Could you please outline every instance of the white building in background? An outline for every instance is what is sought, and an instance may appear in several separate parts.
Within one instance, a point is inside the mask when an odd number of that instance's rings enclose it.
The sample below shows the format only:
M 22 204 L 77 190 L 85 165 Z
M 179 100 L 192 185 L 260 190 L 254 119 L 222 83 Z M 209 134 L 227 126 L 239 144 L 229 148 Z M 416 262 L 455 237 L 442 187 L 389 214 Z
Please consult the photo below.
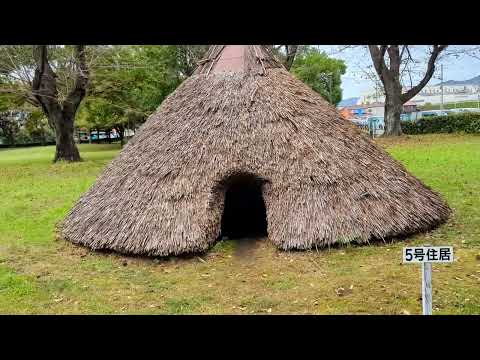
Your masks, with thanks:
M 468 101 L 480 101 L 480 85 L 443 85 L 443 103 L 452 103 Z M 427 86 L 417 95 L 411 100 L 419 105 L 423 105 L 428 103 L 433 104 L 440 104 L 442 101 L 442 90 L 440 85 L 433 86 Z
M 480 85 L 443 85 L 443 91 L 444 95 L 469 94 L 477 94 L 479 91 Z M 423 96 L 441 95 L 442 90 L 440 85 L 436 85 L 434 86 L 427 86 L 417 95 Z
M 376 117 L 383 117 L 384 115 L 384 108 L 385 106 L 383 102 L 373 102 L 375 103 L 370 103 L 370 104 L 366 106 L 366 112 L 369 116 Z
M 443 103 L 451 103 L 469 101 L 479 101 L 480 105 L 480 85 L 466 84 L 460 85 L 443 85 Z M 427 86 L 410 101 L 420 106 L 427 104 L 441 104 L 442 100 L 442 90 L 440 85 L 436 85 L 432 86 Z M 361 100 L 359 101 L 363 104 L 370 104 L 385 101 L 385 96 L 379 89 L 376 90 L 372 90 L 361 95 Z M 405 92 L 408 89 L 404 89 Z

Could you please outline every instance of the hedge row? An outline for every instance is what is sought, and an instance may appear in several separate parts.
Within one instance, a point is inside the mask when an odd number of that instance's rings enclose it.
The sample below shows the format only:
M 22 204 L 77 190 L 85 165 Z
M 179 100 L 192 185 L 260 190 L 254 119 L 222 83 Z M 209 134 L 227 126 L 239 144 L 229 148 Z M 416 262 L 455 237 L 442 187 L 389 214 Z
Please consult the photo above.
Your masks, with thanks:
M 441 133 L 480 133 L 480 113 L 461 113 L 459 114 L 444 116 L 438 116 L 422 118 L 415 121 L 408 121 L 402 122 L 402 129 L 405 134 L 411 134 L 413 135 L 418 134 Z
M 35 146 L 38 144 L 42 144 L 49 143 L 47 144 L 55 143 L 55 137 L 53 131 L 49 129 L 42 134 L 44 135 L 33 135 L 24 128 L 20 128 L 22 129 L 17 130 L 14 135 L 13 144 L 9 143 L 8 139 L 0 134 L 0 143 L 1 147 L 18 146 Z

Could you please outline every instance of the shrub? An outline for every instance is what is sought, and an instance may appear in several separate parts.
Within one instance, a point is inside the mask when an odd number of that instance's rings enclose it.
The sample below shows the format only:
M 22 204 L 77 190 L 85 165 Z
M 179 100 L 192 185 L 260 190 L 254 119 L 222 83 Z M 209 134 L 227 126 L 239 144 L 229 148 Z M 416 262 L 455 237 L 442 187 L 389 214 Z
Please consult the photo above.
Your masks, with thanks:
M 410 135 L 418 134 L 441 133 L 480 133 L 480 113 L 461 113 L 459 114 L 444 116 L 437 116 L 424 118 L 414 121 L 408 121 L 402 122 L 402 131 L 406 134 L 412 134 Z
M 32 136 L 28 133 L 28 131 L 24 129 L 20 129 L 17 133 L 15 137 L 15 143 L 18 144 L 27 144 L 33 142 Z

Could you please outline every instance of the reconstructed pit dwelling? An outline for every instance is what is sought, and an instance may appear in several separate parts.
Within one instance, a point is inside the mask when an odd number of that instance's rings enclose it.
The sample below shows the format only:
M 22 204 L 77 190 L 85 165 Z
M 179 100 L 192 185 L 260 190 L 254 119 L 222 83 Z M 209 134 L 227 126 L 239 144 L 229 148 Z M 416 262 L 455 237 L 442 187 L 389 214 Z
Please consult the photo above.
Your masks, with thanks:
M 339 243 L 356 242 L 361 243 L 429 230 L 449 218 L 450 208 L 440 197 L 412 175 L 352 124 L 341 117 L 337 110 L 309 87 L 293 76 L 278 62 L 266 46 L 252 45 L 217 45 L 211 47 L 193 75 L 182 83 L 162 104 L 118 155 L 105 169 L 94 185 L 76 203 L 62 224 L 62 233 L 67 240 L 95 249 L 109 249 L 124 253 L 163 256 L 205 251 L 222 235 L 233 237 L 254 234 L 268 234 L 268 239 L 281 249 L 306 249 Z

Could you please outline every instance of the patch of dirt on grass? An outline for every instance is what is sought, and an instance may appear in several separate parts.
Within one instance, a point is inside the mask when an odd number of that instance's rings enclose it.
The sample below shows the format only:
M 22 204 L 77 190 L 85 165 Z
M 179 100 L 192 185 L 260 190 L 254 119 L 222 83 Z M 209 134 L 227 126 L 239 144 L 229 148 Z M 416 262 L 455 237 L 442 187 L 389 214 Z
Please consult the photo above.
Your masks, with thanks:
M 255 255 L 256 251 L 259 247 L 262 241 L 267 241 L 267 239 L 262 237 L 262 238 L 249 237 L 250 238 L 237 239 L 236 241 L 235 239 L 236 245 L 234 253 L 234 257 L 238 260 L 250 262 L 255 260 Z

